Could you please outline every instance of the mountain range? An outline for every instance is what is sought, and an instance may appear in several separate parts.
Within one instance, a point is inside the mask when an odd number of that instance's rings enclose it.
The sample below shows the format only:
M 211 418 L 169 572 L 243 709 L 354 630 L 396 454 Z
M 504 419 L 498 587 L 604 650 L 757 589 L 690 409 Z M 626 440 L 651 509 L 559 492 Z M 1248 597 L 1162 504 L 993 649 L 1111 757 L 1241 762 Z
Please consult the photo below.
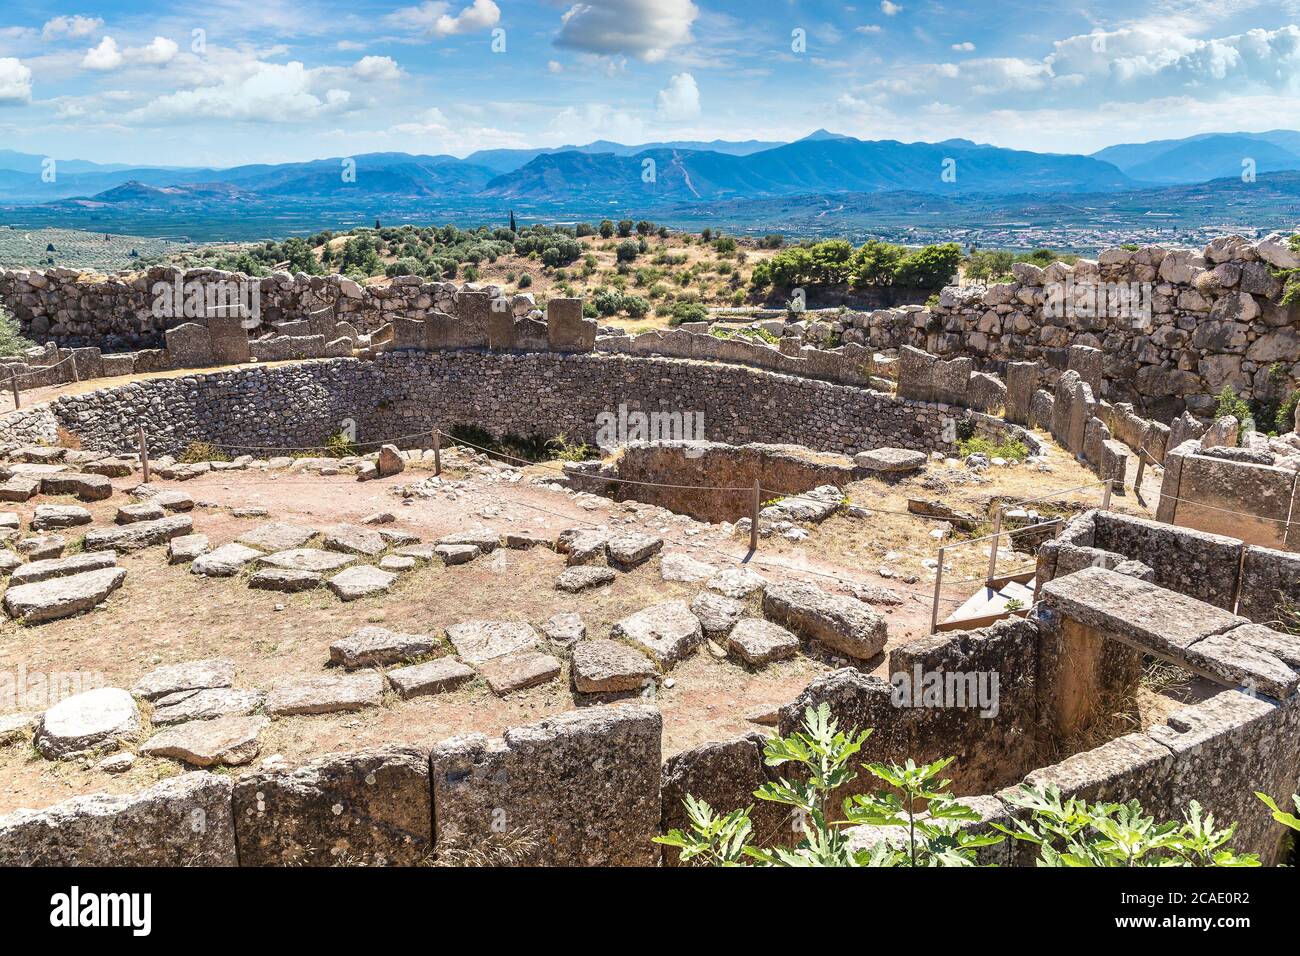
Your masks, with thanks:
M 1208 133 L 1181 139 L 1114 145 L 1090 155 L 1029 152 L 956 139 L 935 143 L 864 140 L 821 130 L 795 142 L 743 141 L 679 141 L 629 145 L 606 141 L 557 148 L 481 150 L 466 156 L 377 153 L 280 164 L 255 164 L 226 168 L 137 166 L 58 160 L 53 181 L 45 182 L 46 159 L 36 155 L 0 149 L 0 200 L 13 214 L 23 210 L 70 217 L 108 212 L 164 216 L 169 210 L 226 215 L 239 204 L 267 216 L 322 204 L 363 217 L 376 215 L 376 205 L 516 206 L 539 218 L 555 208 L 616 209 L 638 212 L 699 203 L 758 202 L 796 197 L 901 193 L 940 197 L 1032 197 L 1095 196 L 1239 178 L 1246 167 L 1258 174 L 1300 170 L 1300 131 L 1277 130 L 1264 133 Z

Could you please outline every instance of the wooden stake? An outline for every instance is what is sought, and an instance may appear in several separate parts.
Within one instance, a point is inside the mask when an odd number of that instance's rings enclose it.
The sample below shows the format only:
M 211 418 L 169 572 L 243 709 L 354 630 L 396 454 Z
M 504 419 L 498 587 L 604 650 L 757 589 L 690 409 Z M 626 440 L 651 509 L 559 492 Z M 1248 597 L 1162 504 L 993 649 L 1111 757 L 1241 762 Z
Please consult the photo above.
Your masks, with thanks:
M 758 542 L 759 514 L 761 507 L 761 489 L 759 480 L 755 478 L 753 490 L 750 537 L 750 552 L 757 552 Z
M 15 409 L 21 408 L 20 390 L 18 384 L 18 379 L 16 371 L 11 372 L 11 387 L 12 387 Z
M 1102 502 L 1101 506 L 1101 510 L 1106 511 L 1110 510 L 1110 506 L 1113 478 L 1106 479 Z
M 138 428 L 138 446 L 142 469 L 143 482 L 147 484 L 150 480 L 150 468 L 148 448 L 146 434 L 142 424 Z
M 79 383 L 80 379 L 76 361 L 75 354 L 71 355 L 69 360 L 71 365 L 73 380 L 75 383 Z
M 936 633 L 938 629 L 939 613 L 942 579 L 945 557 L 945 548 L 941 546 L 938 550 L 935 584 L 931 620 L 931 634 Z
M 991 552 L 989 561 L 987 586 L 991 587 L 996 575 L 997 560 L 1002 521 L 1002 505 L 997 505 L 995 513 L 994 528 L 991 546 Z
M 441 472 L 440 429 L 434 428 L 432 434 L 434 457 L 434 462 L 435 476 L 440 476 Z

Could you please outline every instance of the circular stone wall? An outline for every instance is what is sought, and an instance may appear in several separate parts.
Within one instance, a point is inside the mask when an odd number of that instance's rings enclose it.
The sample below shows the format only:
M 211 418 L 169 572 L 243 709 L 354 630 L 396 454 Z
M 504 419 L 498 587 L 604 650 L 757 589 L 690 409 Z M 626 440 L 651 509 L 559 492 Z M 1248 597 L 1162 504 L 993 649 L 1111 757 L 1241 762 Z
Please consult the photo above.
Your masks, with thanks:
M 373 360 L 334 359 L 149 380 L 53 400 L 50 409 L 60 425 L 77 435 L 85 449 L 113 452 L 134 451 L 138 426 L 145 426 L 153 453 L 177 453 L 198 440 L 251 451 L 318 445 L 352 423 L 356 441 L 363 444 L 410 436 L 405 445 L 427 445 L 432 428 L 472 423 L 496 435 L 566 437 L 594 444 L 602 418 L 630 411 L 703 414 L 705 439 L 739 444 L 754 442 L 801 444 L 817 450 L 846 454 L 886 445 L 929 451 L 953 452 L 951 417 L 969 413 L 940 405 L 898 399 L 883 393 L 739 366 L 666 359 L 592 354 L 516 353 L 465 351 L 384 353 Z M 994 418 L 971 414 L 982 433 L 1023 432 Z

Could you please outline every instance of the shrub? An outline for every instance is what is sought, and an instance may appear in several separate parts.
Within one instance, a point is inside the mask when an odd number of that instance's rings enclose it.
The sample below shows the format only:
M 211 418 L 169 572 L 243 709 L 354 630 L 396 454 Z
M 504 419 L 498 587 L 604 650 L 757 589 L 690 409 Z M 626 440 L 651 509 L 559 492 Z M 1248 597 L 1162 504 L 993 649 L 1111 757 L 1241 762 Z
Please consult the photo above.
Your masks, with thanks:
M 708 316 L 706 308 L 698 303 L 690 302 L 678 302 L 673 305 L 670 315 L 670 324 L 677 325 L 687 322 L 706 321 Z
M 968 439 L 958 441 L 959 454 L 963 459 L 974 454 L 981 454 L 991 458 L 995 457 L 1015 461 L 1021 461 L 1028 457 L 1029 451 L 1027 447 L 1017 439 L 1011 438 L 995 444 L 987 438 L 981 437 L 972 437 Z
M 0 308 L 0 355 L 7 356 L 17 355 L 30 348 L 34 347 L 35 343 L 23 336 L 15 318 L 1 306 Z
M 233 459 L 223 451 L 207 442 L 190 442 L 177 460 L 182 464 L 193 464 L 212 461 L 228 462 Z

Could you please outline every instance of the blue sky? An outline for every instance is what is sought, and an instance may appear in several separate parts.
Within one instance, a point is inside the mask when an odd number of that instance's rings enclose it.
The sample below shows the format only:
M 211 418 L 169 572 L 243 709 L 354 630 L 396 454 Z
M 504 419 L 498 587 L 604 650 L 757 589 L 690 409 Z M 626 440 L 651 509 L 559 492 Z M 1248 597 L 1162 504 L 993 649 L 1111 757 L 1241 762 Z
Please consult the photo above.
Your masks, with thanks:
M 822 127 L 867 139 L 934 140 L 954 137 L 1042 151 L 1088 152 L 1109 144 L 1217 131 L 1300 127 L 1300 0 L 1162 0 L 1089 3 L 900 1 L 847 4 L 808 0 L 420 0 L 410 3 L 363 0 L 106 0 L 82 6 L 7 0 L 0 14 L 0 148 L 104 162 L 205 165 L 288 161 L 387 150 L 464 155 L 478 148 L 564 145 L 606 138 L 628 143 L 667 139 L 792 139 Z

